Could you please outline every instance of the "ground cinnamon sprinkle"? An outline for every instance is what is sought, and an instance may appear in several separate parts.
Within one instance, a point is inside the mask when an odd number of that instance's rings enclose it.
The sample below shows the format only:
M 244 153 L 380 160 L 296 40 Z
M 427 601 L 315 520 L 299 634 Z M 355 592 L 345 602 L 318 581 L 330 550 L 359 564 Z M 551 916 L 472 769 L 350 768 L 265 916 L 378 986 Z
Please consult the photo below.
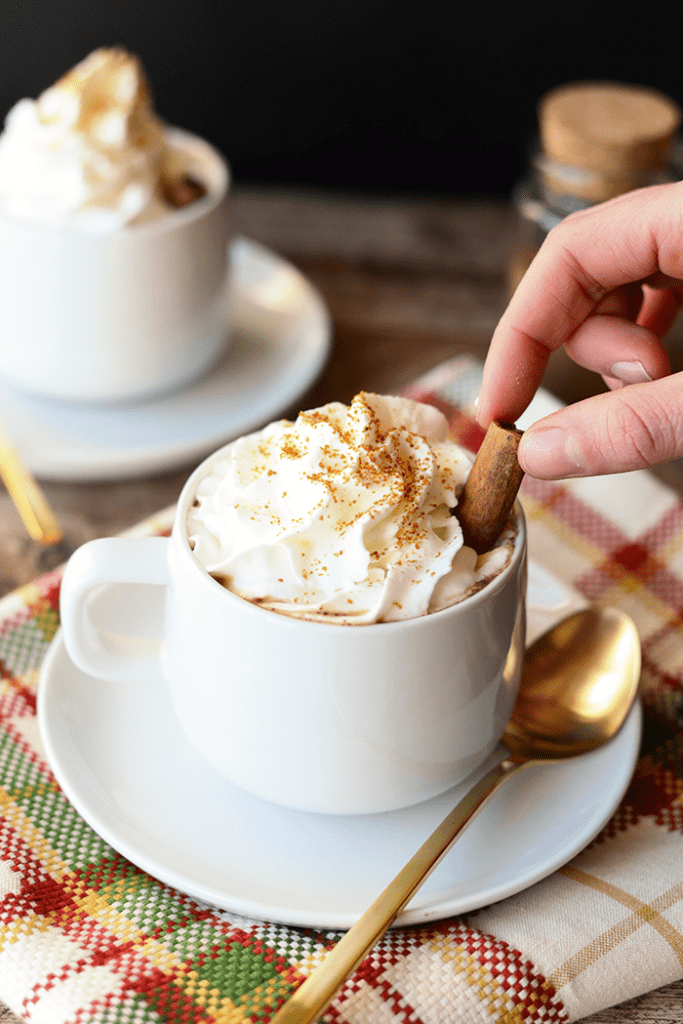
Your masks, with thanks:
M 470 467 L 468 456 L 447 440 L 447 430 L 436 411 L 407 400 L 360 393 L 349 408 L 338 403 L 300 414 L 296 422 L 278 421 L 269 434 L 254 435 L 254 444 L 236 448 L 235 463 L 238 474 L 230 507 L 238 512 L 233 526 L 224 528 L 226 559 L 216 563 L 216 572 L 231 580 L 230 589 L 251 600 L 254 592 L 266 607 L 306 617 L 324 617 L 351 622 L 413 617 L 431 611 L 431 594 L 443 594 L 443 577 L 453 571 L 453 586 L 460 589 L 463 573 L 477 587 L 481 575 L 468 562 L 472 552 L 455 568 L 453 561 L 461 546 L 459 526 L 451 511 Z M 378 601 L 382 608 L 379 619 L 368 618 Z M 265 584 L 270 593 L 257 589 Z

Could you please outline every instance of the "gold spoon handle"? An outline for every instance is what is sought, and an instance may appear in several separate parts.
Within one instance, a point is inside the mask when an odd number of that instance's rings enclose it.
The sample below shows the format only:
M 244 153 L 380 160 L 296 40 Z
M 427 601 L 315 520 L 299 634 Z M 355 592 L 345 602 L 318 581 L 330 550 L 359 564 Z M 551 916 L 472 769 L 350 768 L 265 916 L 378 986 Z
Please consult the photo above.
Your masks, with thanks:
M 446 853 L 454 841 L 485 804 L 501 783 L 523 766 L 505 758 L 480 779 L 440 824 L 383 892 L 327 955 L 324 961 L 301 985 L 271 1020 L 271 1024 L 309 1024 L 318 1018 L 346 979 L 352 974 L 368 953 L 387 930 Z
M 23 463 L 17 450 L 0 425 L 0 477 L 4 483 L 31 537 L 45 545 L 55 544 L 62 540 L 63 534 L 58 522 L 42 491 L 37 483 Z

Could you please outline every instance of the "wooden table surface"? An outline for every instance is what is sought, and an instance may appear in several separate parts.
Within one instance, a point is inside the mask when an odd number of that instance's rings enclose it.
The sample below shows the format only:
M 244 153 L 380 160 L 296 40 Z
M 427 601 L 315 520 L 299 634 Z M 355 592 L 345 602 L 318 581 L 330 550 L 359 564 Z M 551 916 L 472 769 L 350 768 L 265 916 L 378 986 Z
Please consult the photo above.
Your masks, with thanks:
M 349 401 L 358 390 L 394 393 L 440 361 L 464 352 L 484 357 L 492 331 L 506 304 L 507 268 L 513 235 L 513 216 L 506 203 L 495 200 L 370 200 L 296 191 L 271 191 L 242 188 L 235 192 L 233 206 L 234 230 L 275 250 L 302 270 L 326 299 L 334 325 L 333 351 L 321 378 L 288 414 L 332 400 Z M 64 529 L 65 542 L 57 548 L 42 548 L 29 540 L 8 495 L 0 489 L 0 595 L 58 565 L 71 550 L 89 538 L 112 535 L 174 501 L 193 465 L 185 465 L 166 475 L 100 484 L 46 482 L 42 485 Z M 585 1019 L 593 1024 L 665 1024 L 683 1021 L 683 981 Z M 559 353 L 552 358 L 544 384 L 567 403 L 602 389 L 600 382 Z M 683 495 L 683 463 L 677 462 L 657 470 L 657 475 Z M 683 332 L 674 328 L 669 346 L 673 369 L 683 366 Z M 20 1020 L 0 1004 L 0 1024 Z

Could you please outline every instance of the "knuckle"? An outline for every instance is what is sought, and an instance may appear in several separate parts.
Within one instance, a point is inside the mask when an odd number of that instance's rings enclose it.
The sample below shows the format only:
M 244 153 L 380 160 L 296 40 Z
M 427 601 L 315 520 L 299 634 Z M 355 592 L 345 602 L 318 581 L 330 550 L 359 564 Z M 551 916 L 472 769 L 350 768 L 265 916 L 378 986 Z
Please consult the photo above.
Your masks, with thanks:
M 587 308 L 593 308 L 603 299 L 607 292 L 605 286 L 590 272 L 582 259 L 575 253 L 575 226 L 570 216 L 550 231 L 545 242 L 553 251 L 553 256 L 558 269 L 556 282 L 570 281 L 577 292 L 582 308 L 577 317 L 584 318 Z M 561 296 L 555 297 L 561 302 Z
M 606 438 L 600 440 L 600 459 L 634 468 L 644 468 L 674 457 L 677 453 L 677 440 L 683 433 L 680 413 L 674 414 L 649 393 L 647 406 L 635 399 L 628 387 L 613 393 L 606 422 Z

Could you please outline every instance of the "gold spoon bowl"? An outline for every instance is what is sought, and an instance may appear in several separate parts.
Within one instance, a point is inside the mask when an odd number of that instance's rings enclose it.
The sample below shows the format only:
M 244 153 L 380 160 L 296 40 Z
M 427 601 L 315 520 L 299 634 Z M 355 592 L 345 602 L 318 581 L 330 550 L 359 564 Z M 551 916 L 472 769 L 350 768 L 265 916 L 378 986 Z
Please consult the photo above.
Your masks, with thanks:
M 503 739 L 506 748 L 497 763 L 480 779 L 440 824 L 391 883 L 274 1016 L 270 1024 L 308 1024 L 317 1019 L 346 979 L 350 976 L 412 898 L 455 841 L 504 781 L 530 765 L 582 755 L 612 739 L 621 727 L 637 697 L 641 663 L 640 640 L 633 621 L 619 609 L 591 607 L 571 615 L 537 640 L 526 653 L 518 698 Z

